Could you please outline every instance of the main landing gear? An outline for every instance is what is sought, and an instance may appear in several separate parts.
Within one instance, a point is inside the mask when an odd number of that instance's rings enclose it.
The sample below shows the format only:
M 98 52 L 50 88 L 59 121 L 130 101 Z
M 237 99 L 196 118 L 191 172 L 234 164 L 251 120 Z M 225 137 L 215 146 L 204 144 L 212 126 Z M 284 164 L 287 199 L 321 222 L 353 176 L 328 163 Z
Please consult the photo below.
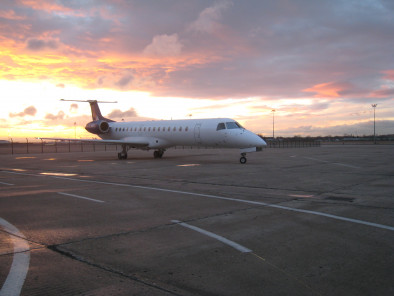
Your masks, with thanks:
M 245 164 L 247 162 L 246 153 L 241 153 L 240 162 L 241 164 Z
M 127 152 L 130 148 L 129 149 L 128 145 L 122 145 L 122 151 L 118 153 L 118 158 L 119 160 L 126 159 L 127 159 Z
M 155 151 L 154 152 L 154 158 L 162 158 L 163 155 L 165 151 L 165 149 L 160 149 Z

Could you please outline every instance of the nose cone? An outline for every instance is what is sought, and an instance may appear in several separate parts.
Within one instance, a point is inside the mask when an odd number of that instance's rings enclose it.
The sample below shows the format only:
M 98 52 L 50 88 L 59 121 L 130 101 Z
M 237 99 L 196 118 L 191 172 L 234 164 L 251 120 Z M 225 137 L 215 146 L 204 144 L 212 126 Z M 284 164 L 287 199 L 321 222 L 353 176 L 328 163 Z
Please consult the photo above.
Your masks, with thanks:
M 245 131 L 245 135 L 247 139 L 248 147 L 263 147 L 267 145 L 265 141 L 259 136 L 255 134 L 254 133 L 249 131 Z
M 260 147 L 268 146 L 267 145 L 267 143 L 259 136 L 255 134 L 253 134 L 254 138 L 253 136 L 253 146 Z

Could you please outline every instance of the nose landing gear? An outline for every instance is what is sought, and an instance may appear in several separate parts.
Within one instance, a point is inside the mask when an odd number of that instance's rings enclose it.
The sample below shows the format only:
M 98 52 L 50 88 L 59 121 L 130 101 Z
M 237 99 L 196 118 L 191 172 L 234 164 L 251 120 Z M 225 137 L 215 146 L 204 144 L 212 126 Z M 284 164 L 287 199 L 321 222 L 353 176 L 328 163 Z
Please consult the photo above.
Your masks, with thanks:
M 240 162 L 241 164 L 245 164 L 247 162 L 246 153 L 241 153 Z
M 164 153 L 165 149 L 160 149 L 155 151 L 154 152 L 154 158 L 162 158 L 162 157 Z

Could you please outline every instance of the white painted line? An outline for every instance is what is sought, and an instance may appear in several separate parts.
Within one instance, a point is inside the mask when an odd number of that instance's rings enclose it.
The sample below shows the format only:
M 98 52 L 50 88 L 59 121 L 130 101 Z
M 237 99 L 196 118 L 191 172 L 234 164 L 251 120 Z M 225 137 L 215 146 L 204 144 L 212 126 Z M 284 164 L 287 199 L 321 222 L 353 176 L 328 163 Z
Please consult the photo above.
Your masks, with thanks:
M 331 164 L 342 166 L 351 168 L 360 169 L 360 167 L 347 164 L 339 163 L 333 163 Z
M 310 195 L 296 194 L 291 194 L 287 195 L 290 197 L 303 198 L 310 198 L 314 197 L 314 195 Z
M 0 182 L 0 184 L 4 185 L 13 186 L 14 184 L 4 182 Z
M 62 195 L 69 196 L 77 198 L 91 201 L 100 203 L 104 203 L 104 201 L 90 198 L 86 197 L 73 194 L 66 193 L 62 192 L 57 192 L 57 193 Z
M 324 163 L 336 165 L 352 168 L 356 169 L 360 169 L 361 167 L 356 166 L 347 164 L 332 162 L 327 161 L 325 160 L 321 160 L 316 158 L 306 157 L 302 157 L 305 159 L 316 161 Z
M 30 256 L 29 245 L 26 240 L 25 236 L 14 226 L 5 220 L 0 217 L 0 226 L 4 228 L 4 230 L 10 234 L 13 242 L 14 247 L 14 251 L 13 260 L 9 273 L 0 291 L 0 296 L 15 296 L 20 295 L 29 267 Z
M 170 222 L 176 223 L 182 226 L 193 230 L 210 237 L 220 241 L 221 242 L 232 247 L 241 252 L 244 253 L 252 252 L 253 251 L 239 244 L 227 239 L 223 237 L 195 226 L 190 225 L 186 223 L 184 223 L 178 220 L 173 220 Z
M 320 212 L 300 209 L 287 207 L 273 204 L 248 200 L 238 199 L 205 194 L 174 190 L 165 189 L 152 187 L 142 186 L 127 184 L 107 182 L 72 178 L 52 176 L 47 176 L 49 177 L 66 180 L 80 182 L 99 184 L 118 186 L 125 187 L 136 188 L 166 192 L 170 192 L 175 193 L 186 195 L 198 196 L 217 199 L 237 202 L 270 207 L 285 210 L 304 213 L 316 215 L 334 219 L 364 225 L 370 226 L 387 230 L 394 231 L 394 227 L 375 223 L 333 215 Z M 37 175 L 11 172 L 7 171 L 2 171 L 3 173 L 7 173 L 25 175 L 40 177 L 44 177 L 41 175 Z
M 312 160 L 325 163 L 328 163 L 328 161 L 323 160 L 315 158 L 307 157 L 302 157 L 305 159 Z

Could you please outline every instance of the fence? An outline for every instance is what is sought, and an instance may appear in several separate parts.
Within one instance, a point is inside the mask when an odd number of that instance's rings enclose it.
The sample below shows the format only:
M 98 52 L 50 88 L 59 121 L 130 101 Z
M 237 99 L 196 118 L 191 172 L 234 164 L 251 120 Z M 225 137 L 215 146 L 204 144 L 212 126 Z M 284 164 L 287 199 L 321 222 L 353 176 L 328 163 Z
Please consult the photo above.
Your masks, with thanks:
M 54 153 L 77 152 L 84 152 L 107 151 L 117 151 L 118 149 L 117 145 L 109 145 L 102 143 L 90 143 L 82 142 L 62 141 L 46 142 L 42 141 L 41 143 L 37 142 L 29 142 L 28 140 L 25 142 L 15 142 L 11 141 L 8 143 L 0 143 L 0 154 L 23 154 L 46 153 Z
M 272 141 L 266 141 L 267 143 L 267 148 L 297 148 L 316 147 L 320 147 L 321 145 L 321 141 L 309 140 L 279 140 L 275 141 L 271 140 Z
M 0 143 L 0 154 L 24 154 L 47 153 L 60 153 L 83 152 L 116 151 L 121 151 L 121 145 L 113 145 L 101 143 L 73 142 L 75 141 L 55 141 L 47 142 L 43 141 L 39 142 L 32 142 L 27 139 L 26 142 L 16 142 L 12 141 L 4 143 Z M 315 147 L 319 147 L 322 143 L 319 141 L 267 141 L 267 148 L 292 148 Z M 211 149 L 214 147 L 196 146 L 177 146 L 172 149 Z

